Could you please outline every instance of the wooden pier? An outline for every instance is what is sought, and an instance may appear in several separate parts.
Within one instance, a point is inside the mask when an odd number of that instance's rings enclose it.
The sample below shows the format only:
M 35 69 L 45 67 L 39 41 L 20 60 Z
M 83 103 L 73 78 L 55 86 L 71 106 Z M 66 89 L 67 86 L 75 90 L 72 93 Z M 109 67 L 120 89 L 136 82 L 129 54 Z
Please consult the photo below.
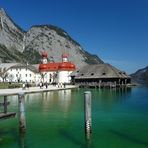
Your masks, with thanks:
M 4 102 L 0 103 L 0 106 L 3 106 L 3 112 L 0 113 L 0 119 L 6 119 L 10 118 L 15 117 L 16 113 L 12 112 L 7 112 L 7 106 L 11 103 L 7 101 L 7 96 L 4 96 Z
M 0 113 L 0 120 L 5 119 L 13 118 L 17 115 L 16 114 L 15 112 L 10 112 L 6 113 Z

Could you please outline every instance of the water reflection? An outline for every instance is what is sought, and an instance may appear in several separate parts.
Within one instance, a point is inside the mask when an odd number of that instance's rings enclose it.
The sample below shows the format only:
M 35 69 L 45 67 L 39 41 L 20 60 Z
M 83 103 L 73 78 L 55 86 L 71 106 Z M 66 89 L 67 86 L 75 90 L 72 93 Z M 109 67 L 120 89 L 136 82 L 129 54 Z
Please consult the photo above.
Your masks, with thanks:
M 19 147 L 21 148 L 25 148 L 25 133 L 20 132 L 19 135 Z
M 112 106 L 117 104 L 120 103 L 122 104 L 123 103 L 130 98 L 131 94 L 131 88 L 120 88 L 116 89 L 99 89 L 97 90 L 93 89 L 92 91 L 93 99 L 94 97 L 97 102 L 97 104 L 102 106 L 103 107 L 112 107 Z
M 42 104 L 41 104 L 44 112 L 45 111 L 49 110 L 49 108 L 57 108 L 58 105 L 60 109 L 61 107 L 62 112 L 63 112 L 67 113 L 69 110 L 71 103 L 71 90 L 61 90 L 59 91 L 54 91 L 56 92 L 52 91 L 50 92 L 42 93 L 42 98 L 41 96 L 42 102 L 41 100 Z
M 63 110 L 63 111 L 67 113 L 68 112 L 71 105 L 71 90 L 62 90 L 58 92 L 58 97 L 60 105 Z

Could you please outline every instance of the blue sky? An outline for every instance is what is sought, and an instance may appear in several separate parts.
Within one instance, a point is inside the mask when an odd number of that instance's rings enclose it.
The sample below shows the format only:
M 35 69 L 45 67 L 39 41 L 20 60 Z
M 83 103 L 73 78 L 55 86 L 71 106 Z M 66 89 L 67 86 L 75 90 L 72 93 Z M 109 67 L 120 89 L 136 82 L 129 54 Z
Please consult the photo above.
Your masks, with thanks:
M 75 40 L 81 44 L 84 49 L 93 54 L 96 54 L 105 61 L 115 66 L 120 69 L 125 71 L 129 73 L 135 72 L 137 69 L 142 68 L 148 65 L 148 4 L 148 0 L 0 0 L 0 7 L 3 7 L 16 23 L 22 27 L 23 29 L 28 30 L 32 25 L 39 24 L 52 24 L 58 26 L 62 28 L 72 36 Z

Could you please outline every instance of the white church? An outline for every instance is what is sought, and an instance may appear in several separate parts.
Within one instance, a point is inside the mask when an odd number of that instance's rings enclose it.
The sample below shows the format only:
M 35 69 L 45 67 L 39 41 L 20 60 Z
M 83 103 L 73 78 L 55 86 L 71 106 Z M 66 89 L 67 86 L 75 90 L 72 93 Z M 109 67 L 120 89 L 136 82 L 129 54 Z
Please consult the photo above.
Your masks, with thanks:
M 42 63 L 37 65 L 27 65 L 16 63 L 4 64 L 0 64 L 0 74 L 1 72 L 0 81 L 3 82 L 23 82 L 39 84 L 41 82 L 45 83 L 46 81 L 48 84 L 55 83 L 65 83 L 67 84 L 71 82 L 71 78 L 70 75 L 74 70 L 75 72 L 76 68 L 74 64 L 68 61 L 68 54 L 63 54 L 62 57 L 62 61 L 58 63 L 53 62 L 49 62 L 47 61 L 48 57 L 48 55 L 46 51 L 42 52 Z

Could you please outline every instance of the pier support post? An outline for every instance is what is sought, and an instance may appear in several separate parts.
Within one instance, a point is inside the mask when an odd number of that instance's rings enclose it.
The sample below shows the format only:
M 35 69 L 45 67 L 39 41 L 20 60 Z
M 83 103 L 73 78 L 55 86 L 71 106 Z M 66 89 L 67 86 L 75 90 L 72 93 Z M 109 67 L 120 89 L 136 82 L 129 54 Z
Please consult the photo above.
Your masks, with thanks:
M 127 79 L 125 79 L 125 87 L 127 84 Z
M 91 137 L 92 129 L 92 125 L 91 110 L 91 92 L 90 91 L 86 91 L 84 94 L 84 113 L 85 127 L 85 135 L 87 140 L 89 140 Z
M 7 96 L 4 96 L 4 112 L 6 115 L 7 111 Z
M 4 114 L 7 114 L 7 107 L 10 103 L 11 102 L 7 102 L 7 96 L 4 96 L 4 102 L 2 103 L 0 103 L 0 106 L 3 106 L 4 110 L 3 111 Z
M 20 132 L 23 132 L 23 134 L 26 130 L 26 124 L 25 111 L 24 98 L 24 93 L 19 93 L 18 96 L 19 110 L 19 126 Z

